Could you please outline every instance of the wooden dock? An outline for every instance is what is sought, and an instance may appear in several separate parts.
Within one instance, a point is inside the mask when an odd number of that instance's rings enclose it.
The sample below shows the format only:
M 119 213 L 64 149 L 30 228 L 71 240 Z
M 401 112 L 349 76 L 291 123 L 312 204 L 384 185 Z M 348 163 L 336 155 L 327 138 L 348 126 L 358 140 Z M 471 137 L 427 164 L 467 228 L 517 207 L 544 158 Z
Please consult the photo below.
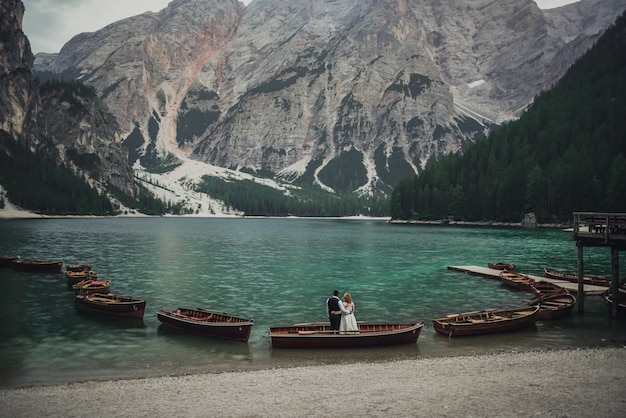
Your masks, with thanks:
M 485 277 L 499 280 L 500 270 L 477 266 L 447 266 L 449 270 L 461 272 L 470 275 Z M 571 282 L 563 280 L 554 279 L 541 276 L 527 275 L 529 277 L 537 281 L 543 281 L 552 283 L 567 289 L 570 293 L 577 294 L 578 290 L 578 283 Z M 603 286 L 589 285 L 585 284 L 583 287 L 584 296 L 593 295 L 602 295 L 608 288 Z

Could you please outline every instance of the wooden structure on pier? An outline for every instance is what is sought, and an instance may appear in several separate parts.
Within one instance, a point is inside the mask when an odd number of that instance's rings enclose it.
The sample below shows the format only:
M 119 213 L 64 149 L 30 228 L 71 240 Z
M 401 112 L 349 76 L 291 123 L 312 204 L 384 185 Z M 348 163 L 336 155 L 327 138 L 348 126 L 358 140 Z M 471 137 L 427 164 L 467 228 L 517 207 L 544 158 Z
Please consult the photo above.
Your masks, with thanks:
M 583 253 L 584 247 L 605 247 L 610 248 L 611 252 L 612 278 L 611 291 L 613 295 L 618 295 L 619 281 L 619 251 L 626 251 L 626 213 L 606 213 L 584 212 L 574 212 L 573 235 L 578 251 L 578 283 L 579 295 L 582 295 L 584 271 L 583 260 Z M 579 312 L 583 312 L 584 308 L 584 298 L 578 297 L 578 308 Z M 613 303 L 612 317 L 617 317 L 617 303 Z

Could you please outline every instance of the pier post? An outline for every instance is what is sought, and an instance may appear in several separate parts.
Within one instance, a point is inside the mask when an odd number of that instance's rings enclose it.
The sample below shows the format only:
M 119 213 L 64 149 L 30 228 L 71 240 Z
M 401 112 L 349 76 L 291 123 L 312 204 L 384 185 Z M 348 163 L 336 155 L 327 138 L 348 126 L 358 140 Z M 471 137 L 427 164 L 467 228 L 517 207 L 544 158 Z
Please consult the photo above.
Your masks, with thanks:
M 611 293 L 613 298 L 613 302 L 611 305 L 611 316 L 616 319 L 618 315 L 618 307 L 619 285 L 619 250 L 615 247 L 611 247 L 611 254 L 612 274 Z
M 578 285 L 577 298 L 578 312 L 583 314 L 584 310 L 584 281 L 583 276 L 584 278 L 583 253 L 583 245 L 577 242 L 578 254 L 578 260 L 577 264 L 578 270 Z

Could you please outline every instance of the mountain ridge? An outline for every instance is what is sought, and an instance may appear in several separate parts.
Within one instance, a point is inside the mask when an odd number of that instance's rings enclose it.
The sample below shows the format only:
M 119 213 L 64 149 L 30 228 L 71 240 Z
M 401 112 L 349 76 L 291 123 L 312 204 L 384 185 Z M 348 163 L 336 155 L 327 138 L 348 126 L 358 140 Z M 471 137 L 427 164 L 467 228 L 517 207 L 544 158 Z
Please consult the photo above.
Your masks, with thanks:
M 125 135 L 135 132 L 141 139 L 134 166 L 137 173 L 151 161 L 155 165 L 191 158 L 226 169 L 339 192 L 388 193 L 399 180 L 420 172 L 428 162 L 460 149 L 488 131 L 490 122 L 515 118 L 541 90 L 549 87 L 614 19 L 626 2 L 614 0 L 590 0 L 543 12 L 531 1 L 434 2 L 430 1 L 300 1 L 256 0 L 245 8 L 235 1 L 221 2 L 192 0 L 172 2 L 166 9 L 111 24 L 101 31 L 73 38 L 56 57 L 48 55 L 36 59 L 35 69 L 71 73 L 95 88 L 117 118 Z

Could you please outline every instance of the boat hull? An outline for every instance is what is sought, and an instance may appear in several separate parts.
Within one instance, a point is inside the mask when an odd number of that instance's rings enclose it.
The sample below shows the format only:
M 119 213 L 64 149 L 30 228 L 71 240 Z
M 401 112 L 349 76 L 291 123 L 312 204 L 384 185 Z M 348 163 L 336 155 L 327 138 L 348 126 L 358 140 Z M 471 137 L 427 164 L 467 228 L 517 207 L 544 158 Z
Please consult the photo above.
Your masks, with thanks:
M 544 267 L 544 276 L 550 278 L 563 280 L 575 283 L 578 283 L 578 276 L 577 274 L 558 271 L 549 269 Z M 611 281 L 606 278 L 602 276 L 583 276 L 583 284 L 602 286 L 607 287 L 611 285 Z
M 507 271 L 502 271 L 499 275 L 503 284 L 509 287 L 519 290 L 528 292 L 532 292 L 531 286 L 535 281 L 535 280 L 525 275 L 513 272 Z
M 447 337 L 462 336 L 480 335 L 512 331 L 535 325 L 540 310 L 539 306 L 528 306 L 520 308 L 503 310 L 493 310 L 455 314 L 433 320 L 433 325 L 436 332 Z
M 75 300 L 75 305 L 78 310 L 89 313 L 121 317 L 138 318 L 143 318 L 145 310 L 146 302 L 141 299 L 127 296 L 111 294 L 102 294 L 96 293 L 89 295 L 76 295 Z
M 84 263 L 82 264 L 66 264 L 66 271 L 79 272 L 86 271 L 90 271 L 91 269 L 91 264 L 88 264 Z
M 616 311 L 617 317 L 621 319 L 626 318 L 626 292 L 620 287 L 618 294 L 617 300 L 613 296 L 610 289 L 605 292 L 602 297 L 607 307 L 607 311 L 609 315 L 613 315 L 614 304 L 617 302 Z
M 3 268 L 7 268 L 12 267 L 12 266 L 15 261 L 19 260 L 19 257 L 15 256 L 0 256 L 0 267 Z
M 515 270 L 516 266 L 514 264 L 505 262 L 502 262 L 498 263 L 488 263 L 488 268 L 499 270 L 506 270 L 511 271 Z
M 283 327 L 270 327 L 270 336 L 272 347 L 277 348 L 336 349 L 369 347 L 406 344 L 416 344 L 424 323 L 420 322 L 412 324 L 360 324 L 358 332 L 352 332 L 340 333 L 331 331 L 328 324 L 299 325 Z
M 572 295 L 568 293 L 561 293 L 563 294 L 558 294 L 543 296 L 535 299 L 529 302 L 529 306 L 534 306 L 538 305 L 540 309 L 538 317 L 539 320 L 551 320 L 560 318 L 569 315 L 571 313 L 576 302 L 576 298 Z
M 247 342 L 249 338 L 253 324 L 252 320 L 207 310 L 193 310 L 180 308 L 175 311 L 169 311 L 161 310 L 157 311 L 157 317 L 162 324 L 169 327 L 180 331 L 203 336 L 215 338 Z M 207 313 L 221 316 L 218 322 L 208 318 Z M 195 318 L 191 315 L 197 314 Z
M 565 288 L 549 282 L 543 281 L 537 281 L 531 284 L 531 291 L 535 294 L 540 297 L 546 296 L 553 295 L 568 293 L 568 290 Z
M 97 272 L 89 270 L 90 271 L 83 271 L 79 272 L 67 271 L 66 273 L 67 283 L 68 287 L 72 287 L 76 284 L 86 280 L 96 280 L 97 282 L 99 276 Z
M 96 293 L 108 293 L 110 289 L 110 280 L 102 281 L 84 280 L 80 282 L 73 285 L 72 288 L 76 294 L 88 295 Z
M 63 260 L 25 260 L 17 259 L 12 262 L 12 268 L 19 271 L 38 272 L 57 273 L 61 273 L 63 264 Z

